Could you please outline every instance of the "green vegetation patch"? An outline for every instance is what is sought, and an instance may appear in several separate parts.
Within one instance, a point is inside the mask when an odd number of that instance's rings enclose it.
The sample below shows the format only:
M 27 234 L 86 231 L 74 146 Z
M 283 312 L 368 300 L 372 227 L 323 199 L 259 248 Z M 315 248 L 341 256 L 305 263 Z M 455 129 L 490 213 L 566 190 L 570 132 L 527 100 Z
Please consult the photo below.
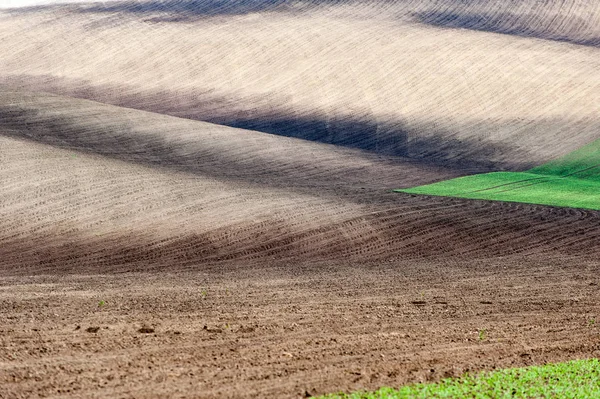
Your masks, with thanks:
M 600 361 L 596 359 L 588 359 L 548 365 L 509 369 L 491 372 L 485 372 L 475 375 L 466 375 L 460 378 L 444 379 L 438 383 L 409 385 L 399 389 L 383 388 L 374 392 L 359 392 L 348 394 L 334 394 L 322 396 L 318 399 L 439 399 L 443 398 L 462 399 L 541 398 L 581 399 L 592 398 L 600 398 Z
M 600 210 L 600 139 L 593 143 L 569 154 L 561 158 L 525 172 L 496 172 L 463 177 L 408 189 L 394 190 L 398 192 L 429 195 L 528 203 Z

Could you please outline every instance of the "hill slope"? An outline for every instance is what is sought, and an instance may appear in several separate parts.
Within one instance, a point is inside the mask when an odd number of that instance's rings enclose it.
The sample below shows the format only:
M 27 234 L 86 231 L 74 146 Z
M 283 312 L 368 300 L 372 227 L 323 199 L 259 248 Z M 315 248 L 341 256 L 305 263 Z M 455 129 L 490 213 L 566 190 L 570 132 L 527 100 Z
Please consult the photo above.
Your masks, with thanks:
M 524 170 L 566 154 L 598 138 L 600 105 L 600 49 L 593 44 L 599 35 L 599 4 L 591 1 L 412 1 L 358 2 L 304 1 L 296 2 L 246 1 L 226 2 L 213 0 L 184 2 L 144 1 L 26 9 L 5 12 L 0 25 L 1 37 L 0 81 L 14 88 L 49 91 L 139 109 L 412 158 L 442 165 L 457 165 L 482 171 L 503 170 Z
M 159 267 L 178 268 L 231 259 L 354 259 L 363 261 L 399 257 L 483 257 L 521 253 L 585 254 L 593 252 L 600 237 L 598 213 L 476 203 L 450 199 L 423 199 L 389 193 L 391 183 L 412 184 L 433 181 L 441 176 L 451 177 L 453 173 L 396 158 L 388 159 L 366 152 L 204 123 L 52 95 L 2 93 L 0 174 L 3 182 L 1 222 L 2 266 L 10 273 L 35 270 L 135 270 Z M 586 240 L 571 239 L 573 231 L 586 231 Z
M 4 181 L 12 188 L 3 194 L 4 264 L 36 267 L 43 259 L 43 267 L 93 267 L 157 267 L 244 258 L 282 257 L 286 259 L 493 256 L 517 253 L 588 253 L 598 238 L 597 213 L 516 205 L 471 203 L 456 199 L 426 199 L 388 193 L 393 187 L 409 187 L 491 170 L 524 170 L 564 155 L 597 139 L 600 126 L 600 66 L 593 40 L 597 32 L 597 6 L 590 2 L 525 2 L 507 12 L 501 2 L 297 2 L 134 2 L 45 7 L 1 12 L 0 70 Z M 442 13 L 488 16 L 480 20 L 441 18 Z M 572 231 L 586 232 L 586 240 L 572 239 Z
M 600 138 L 599 2 L 588 0 L 294 0 L 146 0 L 33 7 L 0 12 L 0 397 L 204 397 L 209 398 L 300 397 L 438 379 L 466 371 L 519 366 L 600 355 L 595 321 L 600 311 L 598 248 L 600 244 L 600 211 L 397 193 L 390 189 L 428 184 L 482 172 L 506 170 L 516 173 L 549 163 Z

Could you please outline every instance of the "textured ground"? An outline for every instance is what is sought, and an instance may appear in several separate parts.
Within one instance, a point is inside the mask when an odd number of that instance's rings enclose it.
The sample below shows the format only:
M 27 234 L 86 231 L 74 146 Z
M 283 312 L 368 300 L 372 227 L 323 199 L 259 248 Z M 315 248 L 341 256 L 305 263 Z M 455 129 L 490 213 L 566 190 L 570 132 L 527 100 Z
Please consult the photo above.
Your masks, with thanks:
M 24 8 L 0 12 L 0 313 L 0 397 L 292 397 L 434 379 L 471 370 L 599 356 L 598 306 L 600 218 L 598 211 L 392 193 L 392 189 L 420 185 L 494 169 L 523 170 L 563 155 L 597 139 L 600 126 L 599 7 L 593 1 L 441 1 L 367 2 L 108 2 L 80 6 Z
M 3 13 L 0 25 L 0 82 L 16 87 L 60 93 L 128 107 L 337 144 L 441 163 L 484 167 L 527 168 L 579 148 L 597 138 L 600 127 L 597 116 L 600 112 L 600 6 L 594 0 L 528 1 L 299 1 L 294 3 L 266 0 L 252 1 L 192 0 L 186 1 L 92 4 L 85 7 L 26 9 Z
M 3 278 L 0 288 L 0 396 L 4 398 L 57 397 L 131 397 L 140 398 L 185 397 L 191 398 L 300 397 L 340 390 L 351 390 L 439 379 L 466 371 L 528 365 L 585 357 L 600 357 L 600 326 L 591 323 L 600 315 L 597 262 L 566 258 L 550 259 L 523 256 L 496 260 L 431 262 L 407 261 L 374 264 L 343 262 L 302 265 L 285 262 L 241 263 L 202 268 L 190 273 L 101 275 Z M 145 333 L 138 331 L 146 326 L 154 331 Z M 480 330 L 485 330 L 485 339 L 479 340 Z M 98 332 L 87 332 L 90 327 L 98 327 Z

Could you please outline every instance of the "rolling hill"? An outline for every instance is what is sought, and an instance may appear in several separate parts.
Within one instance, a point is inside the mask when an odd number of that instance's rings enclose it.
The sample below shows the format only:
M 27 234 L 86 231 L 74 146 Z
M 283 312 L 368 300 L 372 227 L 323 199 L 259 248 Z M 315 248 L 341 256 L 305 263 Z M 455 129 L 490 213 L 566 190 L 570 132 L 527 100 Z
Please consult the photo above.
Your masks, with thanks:
M 356 2 L 302 1 L 291 3 L 264 1 L 206 1 L 180 2 L 114 2 L 54 7 L 23 8 L 4 12 L 1 25 L 0 83 L 13 89 L 51 92 L 137 109 L 405 157 L 446 166 L 452 165 L 477 171 L 526 170 L 575 150 L 598 139 L 600 103 L 600 63 L 595 39 L 600 36 L 598 6 L 592 1 L 416 1 Z
M 405 158 L 385 157 L 370 152 L 256 132 L 48 94 L 4 92 L 0 104 L 3 151 L 2 158 L 3 202 L 2 262 L 9 271 L 15 266 L 45 270 L 75 270 L 81 267 L 103 270 L 168 268 L 233 259 L 337 259 L 341 257 L 370 260 L 394 257 L 466 256 L 479 257 L 516 253 L 534 253 L 552 248 L 562 253 L 593 253 L 592 241 L 600 237 L 595 214 L 521 207 L 473 204 L 464 201 L 420 199 L 391 193 L 394 184 L 414 185 L 457 176 L 461 171 L 430 166 Z M 565 245 L 571 230 L 585 229 L 589 240 Z M 569 230 L 552 222 L 566 218 L 572 222 Z M 536 216 L 542 214 L 551 216 L 539 223 Z M 478 236 L 484 239 L 473 242 L 471 236 Z
M 516 367 L 600 356 L 598 343 L 600 218 L 597 169 L 600 132 L 600 2 L 589 0 L 292 0 L 158 0 L 83 2 L 31 1 L 32 7 L 11 8 L 0 2 L 0 397 L 111 397 L 296 398 L 437 380 L 469 371 Z

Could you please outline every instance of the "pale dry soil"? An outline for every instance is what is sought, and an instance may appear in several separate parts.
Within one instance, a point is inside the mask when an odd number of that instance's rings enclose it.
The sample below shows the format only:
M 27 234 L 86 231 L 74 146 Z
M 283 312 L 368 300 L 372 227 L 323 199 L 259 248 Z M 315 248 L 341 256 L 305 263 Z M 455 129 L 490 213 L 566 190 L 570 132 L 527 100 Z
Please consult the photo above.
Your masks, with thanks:
M 361 264 L 338 262 L 293 263 L 281 261 L 241 264 L 198 265 L 196 270 L 139 274 L 26 276 L 4 275 L 0 281 L 0 398 L 60 397 L 181 398 L 303 397 L 341 390 L 371 389 L 459 375 L 465 371 L 529 365 L 562 360 L 600 356 L 600 308 L 598 260 L 571 257 L 518 256 L 492 260 L 394 261 Z
M 598 138 L 600 106 L 600 4 L 595 1 L 568 0 L 482 1 L 437 0 L 343 1 L 313 0 L 288 2 L 261 0 L 227 2 L 211 0 L 188 2 L 123 2 L 0 12 L 0 84 L 12 90 L 45 91 L 124 107 L 377 152 L 447 165 L 454 164 L 500 169 L 527 169 L 568 153 Z M 122 111 L 121 120 L 130 114 Z

